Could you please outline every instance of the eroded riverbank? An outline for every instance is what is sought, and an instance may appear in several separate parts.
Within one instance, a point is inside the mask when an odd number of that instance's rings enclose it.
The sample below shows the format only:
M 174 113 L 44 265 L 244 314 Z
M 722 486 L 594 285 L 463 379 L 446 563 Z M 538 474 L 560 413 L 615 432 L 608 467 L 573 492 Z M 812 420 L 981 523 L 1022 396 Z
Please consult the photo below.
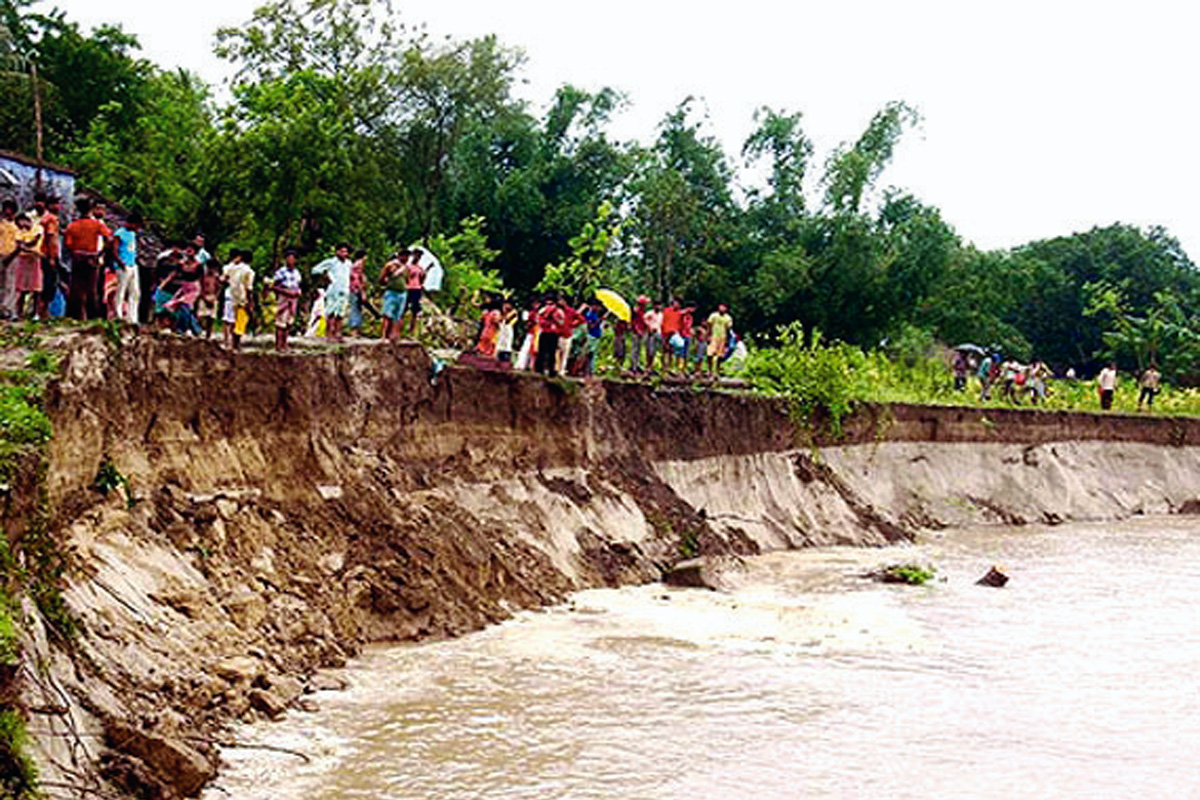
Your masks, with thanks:
M 1112 519 L 1190 509 L 1200 495 L 1200 453 L 1195 421 L 1123 417 L 900 407 L 867 409 L 837 445 L 793 424 L 781 402 L 747 396 L 619 383 L 547 382 L 535 377 L 450 368 L 432 383 L 429 357 L 417 347 L 356 347 L 315 355 L 226 354 L 205 344 L 136 336 L 115 343 L 86 337 L 72 345 L 47 405 L 54 427 L 43 485 L 54 532 L 73 557 L 65 596 L 85 632 L 71 649 L 33 638 L 27 645 L 25 705 L 47 711 L 32 716 L 44 773 L 91 792 L 114 784 L 128 791 L 188 793 L 213 776 L 229 722 L 295 714 L 307 681 L 319 668 L 342 666 L 368 643 L 452 637 L 507 619 L 517 610 L 558 604 L 574 590 L 652 583 L 677 561 L 700 553 L 748 555 L 818 545 L 882 546 L 950 526 Z M 129 492 L 96 493 L 93 480 L 105 463 L 129 480 Z

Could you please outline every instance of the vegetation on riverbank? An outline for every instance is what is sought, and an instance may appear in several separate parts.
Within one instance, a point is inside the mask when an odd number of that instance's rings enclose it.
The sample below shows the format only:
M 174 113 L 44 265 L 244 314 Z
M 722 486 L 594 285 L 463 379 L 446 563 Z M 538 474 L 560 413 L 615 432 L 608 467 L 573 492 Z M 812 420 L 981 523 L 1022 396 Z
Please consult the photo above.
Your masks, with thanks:
M 915 331 L 884 349 L 864 349 L 841 342 L 826 342 L 820 331 L 807 331 L 797 323 L 780 329 L 777 346 L 752 349 L 741 373 L 757 391 L 789 397 L 799 422 L 810 423 L 817 413 L 829 420 L 833 434 L 840 434 L 842 421 L 858 405 L 896 403 L 989 407 L 1022 407 L 1052 410 L 1099 412 L 1099 398 L 1094 380 L 1051 379 L 1045 400 L 1034 405 L 1025 393 L 1018 404 L 1004 398 L 996 386 L 987 401 L 981 398 L 979 380 L 972 375 L 964 391 L 955 391 L 947 356 L 930 338 Z M 1165 383 L 1151 408 L 1138 409 L 1139 389 L 1135 378 L 1123 375 L 1114 396 L 1113 411 L 1121 413 L 1151 412 L 1169 415 L 1200 416 L 1200 389 L 1182 388 Z
M 49 527 L 49 513 L 43 485 L 46 467 L 44 448 L 53 433 L 51 423 L 43 408 L 45 388 L 59 369 L 59 355 L 43 347 L 44 329 L 13 325 L 0 331 L 0 343 L 4 348 L 6 368 L 0 370 L 0 485 L 5 503 L 11 505 L 2 516 L 7 521 L 0 533 L 0 777 L 0 797 L 18 800 L 36 797 L 37 772 L 25 749 L 27 740 L 23 713 L 17 702 L 16 682 L 22 658 L 20 631 L 26 627 L 20 597 L 31 597 L 53 636 L 63 643 L 74 639 L 77 626 L 63 599 L 60 585 L 67 562 Z M 10 526 L 16 524 L 20 529 L 16 535 Z M 19 512 L 10 512 L 14 503 Z

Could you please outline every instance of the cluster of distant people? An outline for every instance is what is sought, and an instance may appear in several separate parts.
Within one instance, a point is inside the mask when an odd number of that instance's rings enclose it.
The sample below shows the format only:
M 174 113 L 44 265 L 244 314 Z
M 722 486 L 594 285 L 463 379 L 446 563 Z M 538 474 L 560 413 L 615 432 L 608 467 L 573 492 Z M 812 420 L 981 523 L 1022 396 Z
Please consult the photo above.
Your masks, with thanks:
M 980 383 L 980 402 L 991 400 L 994 395 L 1004 401 L 1019 405 L 1025 397 L 1033 404 L 1044 402 L 1051 392 L 1048 382 L 1054 377 L 1051 369 L 1039 358 L 1026 364 L 1012 357 L 1005 358 L 1000 352 L 981 351 L 976 353 L 960 348 L 955 353 L 952 366 L 955 390 L 966 391 L 969 375 L 974 373 Z M 1162 377 L 1155 362 L 1138 376 L 1138 408 L 1152 409 L 1155 397 L 1161 391 Z M 1111 410 L 1118 384 L 1116 362 L 1109 362 L 1097 375 L 1095 383 L 1101 409 Z M 1077 377 L 1074 369 L 1069 367 L 1064 377 L 1071 381 Z
M 341 341 L 346 325 L 354 332 L 362 328 L 364 308 L 382 317 L 385 337 L 416 336 L 423 292 L 441 290 L 443 268 L 423 249 L 400 250 L 384 267 L 379 279 L 383 293 L 382 311 L 369 306 L 364 252 L 343 244 L 311 270 L 314 276 L 324 276 L 328 283 L 311 293 L 307 325 L 299 319 L 303 289 L 297 249 L 285 250 L 282 263 L 262 285 L 261 299 L 255 292 L 256 275 L 250 250 L 230 248 L 226 263 L 220 263 L 206 248 L 204 235 L 168 243 L 152 258 L 141 258 L 143 218 L 135 212 L 110 228 L 106 206 L 84 197 L 75 202 L 75 219 L 62 228 L 61 200 L 40 194 L 30 208 L 22 211 L 14 200 L 0 202 L 0 318 L 12 320 L 63 317 L 79 320 L 108 319 L 173 331 L 184 336 L 211 337 L 219 318 L 228 347 L 237 348 L 256 317 L 260 327 L 274 328 L 276 349 L 286 350 L 292 329 Z
M 633 306 L 622 311 L 609 309 L 597 298 L 584 298 L 572 303 L 562 295 L 547 294 L 532 300 L 521 310 L 508 300 L 494 300 L 484 306 L 475 354 L 516 370 L 530 370 L 550 376 L 588 377 L 594 375 L 607 330 L 611 331 L 612 367 L 632 375 L 716 376 L 723 361 L 745 356 L 745 346 L 735 333 L 728 305 L 723 303 L 697 323 L 696 309 L 676 298 L 667 303 L 655 302 L 645 295 L 638 296 Z

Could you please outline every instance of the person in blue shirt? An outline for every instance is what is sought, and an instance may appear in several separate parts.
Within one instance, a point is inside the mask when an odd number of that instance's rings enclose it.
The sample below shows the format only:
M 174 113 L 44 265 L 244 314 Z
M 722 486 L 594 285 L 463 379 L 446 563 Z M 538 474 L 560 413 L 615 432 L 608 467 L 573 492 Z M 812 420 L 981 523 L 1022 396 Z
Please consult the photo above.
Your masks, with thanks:
M 584 312 L 584 318 L 587 330 L 586 357 L 584 372 L 585 376 L 590 376 L 594 375 L 595 360 L 602 334 L 602 320 L 604 315 L 598 301 L 591 301 Z
M 133 212 L 115 232 L 116 255 L 117 287 L 113 301 L 114 305 L 114 317 L 125 321 L 130 324 L 137 325 L 141 295 L 138 262 L 138 234 L 142 228 L 143 220 L 139 213 Z

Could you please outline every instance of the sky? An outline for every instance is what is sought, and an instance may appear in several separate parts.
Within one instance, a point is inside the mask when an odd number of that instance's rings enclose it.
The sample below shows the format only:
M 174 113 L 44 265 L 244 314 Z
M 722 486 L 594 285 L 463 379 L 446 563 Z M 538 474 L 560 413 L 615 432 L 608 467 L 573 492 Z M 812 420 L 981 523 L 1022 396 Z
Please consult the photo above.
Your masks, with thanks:
M 808 192 L 818 199 L 820 166 L 830 149 L 859 135 L 875 112 L 891 100 L 904 100 L 922 113 L 922 125 L 906 136 L 879 184 L 901 187 L 937 208 L 963 237 L 987 250 L 1112 224 L 1164 225 L 1200 262 L 1200 206 L 1191 196 L 1200 184 L 1200 148 L 1194 147 L 1200 106 L 1190 78 L 1200 73 L 1200 49 L 1191 42 L 1200 21 L 1200 4 L 1151 0 L 1135 3 L 1104 0 L 1009 0 L 1005 3 L 931 0 L 751 0 L 688 4 L 672 0 L 608 0 L 602 3 L 518 0 L 392 0 L 403 22 L 426 25 L 430 34 L 467 38 L 495 32 L 503 44 L 523 48 L 528 59 L 518 93 L 540 111 L 564 81 L 592 91 L 607 85 L 627 93 L 631 104 L 614 123 L 615 135 L 649 142 L 661 117 L 690 94 L 703 99 L 710 129 L 736 163 L 758 107 L 804 113 L 804 128 L 818 148 Z M 259 0 L 206 0 L 197 4 L 139 0 L 57 0 L 56 5 L 85 27 L 113 20 L 140 38 L 145 56 L 164 67 L 186 67 L 214 84 L 226 79 L 230 69 L 211 54 L 214 32 L 249 19 Z

